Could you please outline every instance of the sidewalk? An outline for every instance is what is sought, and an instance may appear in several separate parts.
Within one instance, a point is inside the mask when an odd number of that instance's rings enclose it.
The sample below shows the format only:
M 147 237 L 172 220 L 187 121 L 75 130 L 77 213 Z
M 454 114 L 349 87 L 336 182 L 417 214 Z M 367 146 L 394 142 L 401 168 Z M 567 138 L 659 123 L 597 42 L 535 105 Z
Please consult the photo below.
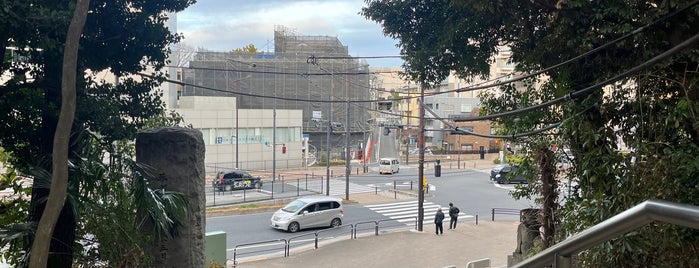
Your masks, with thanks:
M 445 230 L 443 235 L 435 235 L 433 225 L 424 225 L 424 232 L 410 231 L 404 231 L 386 234 L 364 236 L 351 240 L 347 239 L 332 243 L 320 245 L 318 249 L 311 248 L 301 252 L 291 252 L 291 256 L 256 261 L 239 263 L 237 267 L 286 267 L 291 268 L 314 267 L 361 268 L 384 267 L 467 267 L 467 262 L 487 258 L 491 260 L 491 267 L 507 267 L 507 256 L 515 250 L 516 244 L 517 222 L 498 222 L 482 221 L 477 225 L 472 221 L 466 221 L 459 224 L 456 230 Z

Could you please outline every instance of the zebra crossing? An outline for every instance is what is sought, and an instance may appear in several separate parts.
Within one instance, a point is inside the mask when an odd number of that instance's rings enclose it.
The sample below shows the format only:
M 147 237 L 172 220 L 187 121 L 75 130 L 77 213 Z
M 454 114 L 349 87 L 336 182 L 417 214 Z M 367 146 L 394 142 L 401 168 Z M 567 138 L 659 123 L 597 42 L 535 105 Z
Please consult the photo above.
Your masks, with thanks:
M 396 221 L 410 225 L 414 223 L 414 217 L 418 217 L 418 201 L 407 201 L 403 202 L 369 205 L 363 206 L 369 209 L 391 219 L 395 219 Z M 438 204 L 430 202 L 424 202 L 423 205 L 424 215 L 424 219 L 423 223 L 432 223 L 438 208 L 442 208 L 442 210 L 445 215 L 444 221 L 448 224 L 450 216 L 448 215 L 449 207 L 443 207 Z M 458 217 L 464 219 L 474 217 L 473 215 L 468 215 L 464 212 L 460 212 Z
M 346 193 L 346 181 L 344 180 L 330 179 L 330 196 L 344 196 Z M 368 186 L 349 182 L 349 194 L 355 194 L 372 192 L 373 193 L 376 189 L 372 186 Z M 326 189 L 326 181 L 315 180 L 313 181 L 308 181 L 307 186 L 307 190 L 308 189 L 325 193 Z M 292 186 L 296 186 L 296 183 L 286 183 Z M 305 187 L 305 183 L 303 186 Z

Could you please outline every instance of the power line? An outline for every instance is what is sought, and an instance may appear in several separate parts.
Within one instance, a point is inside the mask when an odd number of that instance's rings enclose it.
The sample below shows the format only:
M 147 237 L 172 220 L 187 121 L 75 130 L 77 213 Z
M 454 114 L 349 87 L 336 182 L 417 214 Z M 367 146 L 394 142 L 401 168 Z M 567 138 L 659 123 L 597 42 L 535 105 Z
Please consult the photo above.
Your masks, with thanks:
M 606 80 L 578 91 L 572 92 L 564 96 L 539 104 L 515 110 L 499 113 L 483 116 L 464 119 L 455 119 L 454 122 L 463 122 L 489 120 L 490 119 L 515 115 L 531 111 L 536 109 L 548 107 L 552 105 L 569 101 L 578 98 L 586 96 L 605 85 L 613 83 L 653 65 L 690 46 L 699 41 L 699 34 L 695 34 L 695 35 L 676 46 L 653 58 L 645 62 Z
M 666 20 L 698 4 L 699 0 L 695 0 L 695 1 L 680 9 L 676 10 L 638 28 L 620 37 L 606 43 L 596 48 L 574 57 L 570 59 L 554 65 L 518 78 L 509 79 L 490 85 L 478 86 L 489 81 L 480 83 L 475 86 L 470 86 L 444 92 L 444 93 L 455 92 L 464 92 L 490 88 L 516 82 L 537 76 L 541 74 L 560 67 L 583 58 L 607 48 L 608 47 L 632 36 L 642 32 L 653 25 Z M 497 78 L 496 79 L 510 76 L 508 74 Z

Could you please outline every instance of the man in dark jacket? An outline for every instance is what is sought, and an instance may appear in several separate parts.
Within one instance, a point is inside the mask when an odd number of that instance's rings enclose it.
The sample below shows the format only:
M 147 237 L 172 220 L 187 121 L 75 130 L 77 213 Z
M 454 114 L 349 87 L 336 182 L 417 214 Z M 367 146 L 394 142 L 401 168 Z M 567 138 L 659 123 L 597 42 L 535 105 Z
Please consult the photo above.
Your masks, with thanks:
M 435 221 L 436 229 L 436 234 L 438 235 L 443 234 L 443 225 L 442 227 L 443 220 L 445 217 L 440 207 L 437 211 L 436 213 L 434 223 Z
M 455 229 L 457 224 L 458 216 L 458 215 L 460 212 L 460 211 L 457 207 L 453 206 L 453 202 L 452 204 L 450 201 L 449 206 L 450 225 L 449 229 Z

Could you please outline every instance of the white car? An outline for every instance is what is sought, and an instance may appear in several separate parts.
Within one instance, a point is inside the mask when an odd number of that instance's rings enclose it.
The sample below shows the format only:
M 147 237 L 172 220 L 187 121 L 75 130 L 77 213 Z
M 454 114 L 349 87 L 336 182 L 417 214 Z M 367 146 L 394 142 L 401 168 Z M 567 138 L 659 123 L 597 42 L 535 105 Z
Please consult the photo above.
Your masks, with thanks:
M 418 155 L 419 153 L 419 149 L 417 148 L 415 149 L 413 149 L 409 151 L 409 154 L 412 155 Z M 425 149 L 425 155 L 431 155 L 433 154 L 431 150 L 432 149 L 426 148 Z
M 400 163 L 398 159 L 394 158 L 381 158 L 379 161 L 379 173 L 382 174 L 387 174 L 385 173 L 391 174 L 398 173 L 400 168 Z
M 293 233 L 305 228 L 322 227 L 337 227 L 341 225 L 344 214 L 342 203 L 342 199 L 336 197 L 326 196 L 311 196 L 297 199 L 289 203 L 285 206 L 274 213 L 271 218 L 271 228 L 284 230 Z

